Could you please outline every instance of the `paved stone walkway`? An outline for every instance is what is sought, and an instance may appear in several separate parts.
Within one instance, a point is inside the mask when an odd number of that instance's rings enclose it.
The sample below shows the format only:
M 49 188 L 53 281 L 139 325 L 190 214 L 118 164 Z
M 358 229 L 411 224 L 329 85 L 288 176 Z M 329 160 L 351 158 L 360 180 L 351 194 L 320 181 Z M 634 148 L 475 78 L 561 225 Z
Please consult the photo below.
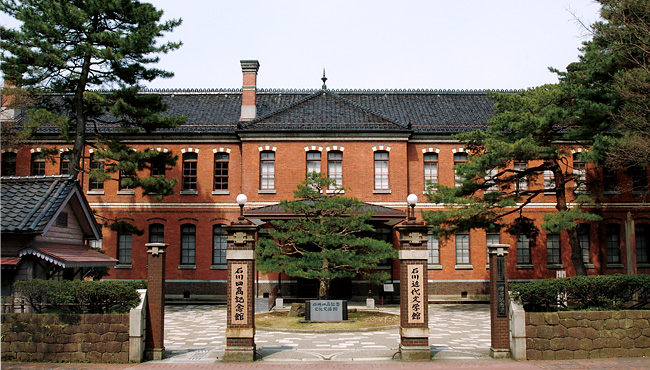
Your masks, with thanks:
M 262 360 L 268 362 L 318 362 L 323 361 L 362 362 L 391 361 L 396 354 L 399 346 L 399 334 L 398 329 L 345 333 L 297 333 L 278 330 L 266 331 L 258 328 L 255 339 L 258 353 Z M 225 348 L 226 306 L 190 305 L 186 306 L 166 306 L 165 345 L 167 358 L 162 362 L 177 363 L 211 363 L 221 358 Z M 489 305 L 429 305 L 430 326 L 430 345 L 435 359 L 454 360 L 489 360 L 490 335 L 489 328 Z M 381 310 L 398 313 L 400 309 L 396 306 L 381 307 Z

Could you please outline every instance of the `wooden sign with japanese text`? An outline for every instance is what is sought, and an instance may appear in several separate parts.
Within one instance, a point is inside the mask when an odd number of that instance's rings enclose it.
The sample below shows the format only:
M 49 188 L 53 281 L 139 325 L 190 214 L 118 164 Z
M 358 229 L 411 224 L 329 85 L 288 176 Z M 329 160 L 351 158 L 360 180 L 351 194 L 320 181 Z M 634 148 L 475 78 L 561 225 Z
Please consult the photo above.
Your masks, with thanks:
M 423 265 L 407 265 L 407 270 L 408 308 L 408 314 L 407 323 L 424 323 L 425 316 L 424 313 L 426 306 L 423 299 L 425 292 L 423 291 L 424 285 L 424 272 Z
M 247 324 L 248 320 L 247 306 L 248 286 L 247 282 L 248 264 L 232 264 L 231 267 L 231 324 Z

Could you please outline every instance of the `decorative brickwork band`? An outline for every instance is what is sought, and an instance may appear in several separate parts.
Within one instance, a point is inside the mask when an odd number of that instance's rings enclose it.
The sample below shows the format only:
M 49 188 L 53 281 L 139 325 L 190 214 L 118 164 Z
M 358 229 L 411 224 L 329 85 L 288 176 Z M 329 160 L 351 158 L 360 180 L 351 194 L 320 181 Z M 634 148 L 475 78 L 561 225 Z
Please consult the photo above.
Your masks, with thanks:
M 491 328 L 491 343 L 490 356 L 494 358 L 507 358 L 510 354 L 510 346 L 509 309 L 507 269 L 507 257 L 509 245 L 503 244 L 495 244 L 488 247 L 490 270 L 490 306 Z
M 431 357 L 428 338 L 429 334 L 428 321 L 428 289 L 426 244 L 428 227 L 423 223 L 410 221 L 396 227 L 400 234 L 400 249 L 399 253 L 400 263 L 400 347 L 401 359 L 405 361 L 428 361 Z
M 162 360 L 164 356 L 164 337 L 165 293 L 165 272 L 166 250 L 168 244 L 162 243 L 150 243 L 146 244 L 148 255 L 148 267 L 147 274 L 148 278 L 147 289 L 148 300 L 147 311 L 147 326 L 145 352 L 145 358 L 149 360 Z
M 255 236 L 258 228 L 245 220 L 239 220 L 226 227 L 228 233 L 227 238 L 227 257 L 228 271 L 227 294 L 227 314 L 226 347 L 223 360 L 227 362 L 253 362 L 255 353 L 254 292 L 255 263 L 254 258 Z

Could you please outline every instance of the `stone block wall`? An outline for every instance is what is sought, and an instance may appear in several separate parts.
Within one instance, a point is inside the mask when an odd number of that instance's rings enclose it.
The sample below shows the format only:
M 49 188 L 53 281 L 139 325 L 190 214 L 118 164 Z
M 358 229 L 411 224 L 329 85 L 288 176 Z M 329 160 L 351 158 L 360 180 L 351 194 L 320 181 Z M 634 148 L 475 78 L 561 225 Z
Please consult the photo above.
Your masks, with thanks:
M 2 314 L 2 361 L 81 362 L 106 363 L 129 363 L 129 313 L 125 314 Z
M 550 360 L 650 356 L 650 310 L 633 310 L 629 311 L 579 311 L 544 313 L 526 312 L 526 359 L 531 360 Z

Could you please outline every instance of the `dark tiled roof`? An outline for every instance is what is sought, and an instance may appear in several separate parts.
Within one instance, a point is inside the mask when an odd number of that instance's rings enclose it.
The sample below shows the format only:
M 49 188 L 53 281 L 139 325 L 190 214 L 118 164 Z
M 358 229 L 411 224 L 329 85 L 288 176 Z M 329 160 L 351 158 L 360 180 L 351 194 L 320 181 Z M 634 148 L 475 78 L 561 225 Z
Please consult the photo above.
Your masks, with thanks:
M 50 244 L 50 245 L 31 246 L 20 251 L 19 256 L 32 255 L 64 268 L 114 266 L 119 261 L 107 255 L 91 249 L 85 246 L 77 245 Z
M 36 232 L 43 231 L 45 227 L 73 189 L 75 185 L 75 180 L 66 175 L 48 176 L 8 177 L 2 177 L 1 182 L 2 195 L 1 200 L 1 232 Z
M 321 131 L 335 130 L 350 131 L 374 131 L 378 130 L 385 131 L 404 130 L 407 126 L 381 115 L 381 114 L 355 102 L 327 90 L 320 90 L 266 115 L 261 115 L 256 119 L 242 124 L 238 127 L 244 130 L 270 131 L 283 130 L 298 130 Z
M 410 130 L 415 133 L 453 133 L 485 128 L 488 120 L 494 114 L 493 103 L 484 91 L 424 90 L 314 90 L 257 89 L 257 119 L 240 125 L 239 120 L 241 109 L 241 89 L 200 90 L 147 90 L 142 93 L 161 95 L 168 108 L 166 114 L 187 117 L 187 122 L 178 128 L 156 131 L 163 133 L 234 133 L 239 129 L 247 130 L 360 131 Z M 107 124 L 115 119 L 106 115 L 98 126 L 99 132 L 115 132 L 120 128 L 118 123 Z M 51 126 L 40 129 L 40 133 L 56 133 L 57 127 Z M 62 99 L 61 95 L 50 98 L 56 102 Z M 22 116 L 20 122 L 26 119 Z

